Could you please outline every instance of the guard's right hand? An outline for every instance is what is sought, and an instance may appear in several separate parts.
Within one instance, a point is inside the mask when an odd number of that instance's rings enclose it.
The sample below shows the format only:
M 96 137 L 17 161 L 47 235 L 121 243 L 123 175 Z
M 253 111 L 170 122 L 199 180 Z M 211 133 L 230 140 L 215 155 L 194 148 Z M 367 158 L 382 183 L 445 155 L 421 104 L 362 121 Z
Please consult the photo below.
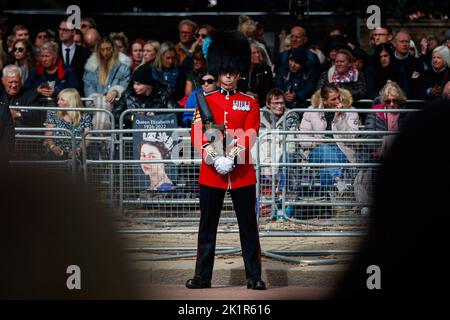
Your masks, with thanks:
M 227 174 L 232 171 L 234 166 L 234 162 L 231 158 L 222 156 L 220 156 L 215 160 L 214 165 L 215 168 L 218 173 L 223 175 Z

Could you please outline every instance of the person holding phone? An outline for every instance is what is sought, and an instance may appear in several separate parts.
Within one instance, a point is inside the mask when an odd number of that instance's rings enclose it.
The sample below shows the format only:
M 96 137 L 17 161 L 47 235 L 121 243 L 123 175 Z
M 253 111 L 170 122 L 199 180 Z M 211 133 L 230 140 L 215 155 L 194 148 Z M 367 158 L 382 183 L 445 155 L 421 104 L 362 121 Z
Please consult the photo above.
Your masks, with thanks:
M 309 99 L 314 92 L 316 82 L 314 81 L 315 77 L 312 77 L 307 67 L 307 54 L 305 49 L 301 48 L 293 48 L 289 56 L 289 63 L 287 67 L 283 67 L 277 74 L 275 82 L 275 87 L 283 91 L 284 93 L 284 97 L 287 109 L 300 108 L 307 108 L 307 99 Z
M 52 41 L 49 41 L 42 45 L 39 54 L 37 66 L 30 73 L 29 77 L 25 83 L 25 87 L 36 90 L 39 95 L 46 97 L 51 97 L 56 98 L 62 89 L 71 88 L 78 89 L 79 87 L 74 70 L 69 66 L 64 66 L 61 58 L 59 55 L 59 47 L 57 43 Z

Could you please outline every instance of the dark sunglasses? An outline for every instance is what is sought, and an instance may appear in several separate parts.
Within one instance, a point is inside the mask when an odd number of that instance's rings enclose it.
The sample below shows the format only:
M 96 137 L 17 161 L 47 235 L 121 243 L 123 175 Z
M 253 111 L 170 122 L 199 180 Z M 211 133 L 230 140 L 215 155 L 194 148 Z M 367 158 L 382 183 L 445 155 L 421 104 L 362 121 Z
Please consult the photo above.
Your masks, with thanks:
M 40 39 L 44 39 L 49 37 L 46 35 L 38 35 L 37 38 Z
M 389 105 L 392 103 L 394 104 L 398 104 L 399 102 L 399 100 L 395 99 L 389 99 L 385 100 L 385 103 Z
M 20 47 L 15 47 L 14 46 L 13 51 L 23 52 L 25 49 L 26 48 Z
M 201 34 L 197 33 L 196 36 L 196 38 L 200 38 L 200 37 L 204 39 L 207 37 L 207 34 Z
M 202 85 L 207 84 L 212 84 L 216 81 L 213 79 L 205 79 L 207 80 L 201 79 L 200 82 Z

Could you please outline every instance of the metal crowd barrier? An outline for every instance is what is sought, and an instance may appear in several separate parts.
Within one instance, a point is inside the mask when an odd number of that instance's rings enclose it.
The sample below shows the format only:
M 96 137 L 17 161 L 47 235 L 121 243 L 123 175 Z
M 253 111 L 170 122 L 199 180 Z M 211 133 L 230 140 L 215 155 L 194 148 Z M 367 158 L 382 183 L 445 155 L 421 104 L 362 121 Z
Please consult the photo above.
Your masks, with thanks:
M 200 215 L 198 203 L 198 171 L 201 158 L 190 146 L 189 128 L 168 128 L 166 129 L 144 129 L 94 130 L 82 135 L 83 159 L 83 173 L 87 184 L 97 192 L 105 193 L 98 199 L 121 209 L 122 214 L 121 218 L 136 223 L 139 227 L 121 228 L 119 232 L 123 234 L 142 235 L 190 235 L 195 236 Z M 296 147 L 294 155 L 288 155 L 287 148 L 289 144 L 297 146 L 303 142 L 330 143 L 354 143 L 360 148 L 366 144 L 378 149 L 383 140 L 379 136 L 397 134 L 389 131 L 308 131 L 268 130 L 260 133 L 257 143 L 257 159 L 255 166 L 258 178 L 257 190 L 258 194 L 258 209 L 261 237 L 359 237 L 365 234 L 367 216 L 361 215 L 360 209 L 371 204 L 357 199 L 353 188 L 356 174 L 363 169 L 378 169 L 379 163 L 362 160 L 351 163 L 332 162 L 326 163 L 310 163 L 304 150 Z M 189 150 L 188 155 L 181 159 L 163 159 L 141 160 L 132 154 L 132 134 L 139 134 L 143 132 L 157 132 L 162 131 L 179 133 L 179 142 Z M 336 190 L 337 184 L 332 184 L 332 190 L 324 190 L 317 186 L 317 178 L 322 170 L 328 168 L 340 168 L 345 172 L 342 183 L 343 189 Z M 148 189 L 149 177 L 144 174 L 144 170 L 162 170 L 163 165 L 167 176 L 173 183 L 174 189 L 160 192 Z M 229 197 L 225 201 L 218 234 L 237 233 L 236 220 Z M 266 139 L 270 141 L 275 140 L 277 136 L 281 137 L 281 158 L 261 162 L 260 143 Z M 97 140 L 107 140 L 111 150 L 107 157 L 99 158 L 86 156 L 86 142 Z M 354 112 L 358 113 L 389 112 L 417 112 L 417 109 L 399 109 L 383 110 L 361 109 L 293 109 L 286 112 Z M 124 119 L 127 114 L 140 112 L 171 113 L 186 112 L 186 109 L 136 109 L 123 111 L 119 121 L 119 128 L 123 127 Z M 342 135 L 362 135 L 365 137 L 322 139 L 301 136 L 314 133 L 338 133 Z M 289 252 L 283 249 L 263 253 L 267 256 L 279 259 L 300 261 L 287 256 L 300 250 Z M 264 179 L 263 175 L 264 169 L 268 169 L 272 174 L 270 179 Z M 333 259 L 320 260 L 316 263 L 333 263 Z M 119 156 L 113 156 L 113 151 L 118 144 Z M 323 250 L 313 250 L 309 254 L 323 254 Z M 157 251 L 162 248 L 151 248 Z M 287 126 L 284 121 L 283 130 Z M 91 111 L 101 111 L 95 108 Z M 41 131 L 51 131 L 46 128 Z M 274 151 L 272 145 L 269 150 Z
M 13 166 L 44 166 L 47 168 L 68 168 L 75 177 L 77 165 L 75 150 L 76 148 L 76 139 L 70 130 L 63 128 L 15 128 L 16 135 L 15 136 L 16 141 L 15 146 L 15 150 L 10 163 Z M 66 159 L 56 160 L 50 158 L 44 154 L 44 149 L 43 145 L 44 141 L 50 138 L 56 140 L 71 140 L 72 147 L 70 156 Z M 63 132 L 66 136 L 49 136 L 45 135 L 45 132 Z

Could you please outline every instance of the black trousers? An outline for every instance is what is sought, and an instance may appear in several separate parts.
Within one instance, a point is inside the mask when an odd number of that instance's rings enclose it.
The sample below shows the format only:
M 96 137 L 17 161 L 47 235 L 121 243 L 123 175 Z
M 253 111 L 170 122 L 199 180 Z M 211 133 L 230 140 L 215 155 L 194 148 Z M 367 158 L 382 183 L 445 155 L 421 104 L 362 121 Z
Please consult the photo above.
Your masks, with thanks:
M 261 277 L 261 259 L 259 237 L 258 226 L 256 214 L 256 186 L 252 185 L 236 189 L 230 190 L 230 193 L 238 221 L 240 238 L 241 245 L 246 274 L 246 278 L 257 278 Z M 218 224 L 226 190 L 202 185 L 200 185 L 200 204 L 201 216 L 198 235 L 197 256 L 195 274 L 207 279 L 211 279 L 213 269 L 216 243 L 216 239 Z

